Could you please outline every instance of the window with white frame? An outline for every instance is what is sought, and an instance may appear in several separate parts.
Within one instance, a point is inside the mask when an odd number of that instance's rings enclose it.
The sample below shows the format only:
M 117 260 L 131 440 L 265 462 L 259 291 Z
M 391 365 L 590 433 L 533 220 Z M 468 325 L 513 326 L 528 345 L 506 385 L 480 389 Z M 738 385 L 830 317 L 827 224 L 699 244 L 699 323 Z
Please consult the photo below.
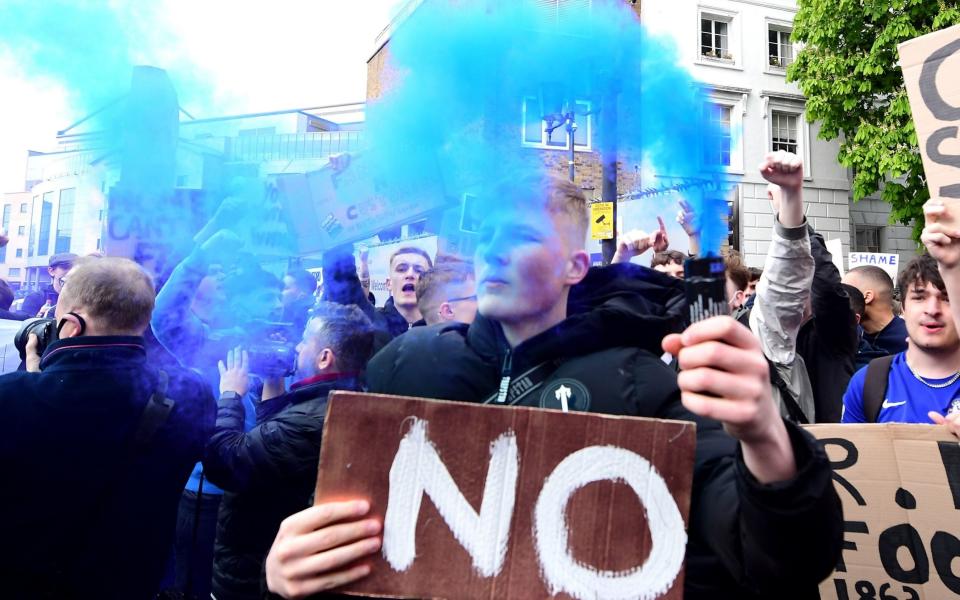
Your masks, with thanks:
M 733 139 L 732 132 L 732 120 L 733 106 L 712 102 L 708 102 L 706 109 L 708 119 L 713 126 L 708 136 L 704 142 L 704 154 L 703 158 L 704 164 L 709 166 L 718 165 L 729 168 L 732 164 Z
M 700 24 L 700 56 L 714 59 L 733 60 L 731 39 L 732 31 L 732 18 L 708 13 L 701 13 Z
M 554 115 L 544 115 L 541 103 L 537 97 L 532 96 L 524 98 L 522 109 L 522 145 L 532 147 L 558 149 L 569 149 L 569 139 L 566 124 L 553 119 L 544 119 Z M 591 103 L 584 101 L 574 101 L 574 121 L 577 126 L 574 132 L 574 145 L 576 151 L 588 151 L 592 148 L 590 144 L 592 129 Z M 550 132 L 547 128 L 557 126 Z
M 780 25 L 768 24 L 768 45 L 767 58 L 769 67 L 784 69 L 794 62 L 794 50 L 793 45 L 790 39 L 792 31 L 789 27 Z
M 773 110 L 771 114 L 771 147 L 772 151 L 777 151 L 782 150 L 796 154 L 800 154 L 800 115 L 783 111 Z
M 700 148 L 702 164 L 708 168 L 713 167 L 733 173 L 743 173 L 743 120 L 749 89 L 711 87 L 708 91 L 704 117 L 713 125 L 707 129 L 708 133 L 702 137 L 702 143 Z

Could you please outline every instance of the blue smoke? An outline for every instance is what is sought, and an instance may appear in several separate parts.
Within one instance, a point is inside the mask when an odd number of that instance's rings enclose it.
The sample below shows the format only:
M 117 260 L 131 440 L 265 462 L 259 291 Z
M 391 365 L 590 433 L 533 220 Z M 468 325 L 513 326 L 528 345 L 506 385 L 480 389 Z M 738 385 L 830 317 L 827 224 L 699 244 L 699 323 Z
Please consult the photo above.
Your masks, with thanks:
M 541 152 L 521 146 L 523 100 L 527 98 L 527 110 L 550 114 L 564 102 L 587 102 L 593 118 L 592 148 L 616 153 L 622 169 L 629 170 L 636 164 L 651 165 L 659 180 L 644 182 L 644 186 L 667 186 L 690 180 L 700 180 L 700 186 L 684 192 L 701 218 L 703 251 L 717 252 L 727 232 L 722 219 L 727 207 L 721 193 L 698 193 L 703 190 L 718 190 L 724 178 L 718 160 L 704 162 L 703 140 L 722 133 L 706 116 L 704 90 L 678 63 L 678 53 L 671 40 L 652 35 L 643 28 L 633 10 L 623 2 L 594 1 L 591 7 L 576 3 L 560 9 L 539 9 L 529 2 L 482 0 L 471 2 L 425 1 L 397 30 L 387 46 L 390 84 L 381 98 L 368 106 L 367 131 L 378 179 L 411 189 L 424 189 L 439 176 L 448 195 L 455 196 L 486 181 L 534 175 L 545 168 Z M 567 136 L 561 125 L 552 136 L 562 143 Z M 586 116 L 576 115 L 582 127 Z

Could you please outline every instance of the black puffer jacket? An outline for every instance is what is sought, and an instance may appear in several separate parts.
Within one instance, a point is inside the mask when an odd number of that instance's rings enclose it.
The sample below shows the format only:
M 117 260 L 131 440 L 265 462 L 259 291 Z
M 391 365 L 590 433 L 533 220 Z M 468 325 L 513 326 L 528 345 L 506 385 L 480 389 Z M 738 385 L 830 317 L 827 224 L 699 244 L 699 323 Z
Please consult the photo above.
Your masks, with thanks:
M 352 375 L 311 379 L 285 395 L 260 403 L 257 407 L 257 424 L 250 432 L 243 433 L 243 407 L 240 400 L 220 400 L 215 432 L 207 446 L 204 467 L 208 478 L 225 491 L 219 515 L 214 555 L 213 592 L 219 599 L 261 598 L 263 564 L 282 520 L 292 514 L 308 507 L 315 487 L 321 439 L 329 392 L 333 390 L 360 390 L 359 382 Z
M 682 327 L 683 299 L 681 282 L 651 270 L 628 264 L 591 270 L 586 279 L 571 291 L 567 320 L 510 350 L 497 323 L 480 317 L 468 328 L 462 325 L 416 328 L 396 339 L 370 362 L 367 379 L 372 392 L 478 402 L 495 395 L 507 365 L 512 378 L 543 361 L 558 359 L 559 365 L 536 392 L 526 395 L 521 405 L 556 407 L 552 392 L 562 380 L 576 389 L 570 404 L 573 408 L 603 413 L 687 420 L 697 422 L 697 446 L 687 556 L 685 598 L 694 599 L 818 598 L 817 584 L 831 572 L 838 558 L 842 539 L 842 513 L 825 454 L 810 435 L 788 423 L 799 472 L 793 480 L 772 485 L 760 485 L 745 467 L 735 440 L 726 435 L 719 423 L 694 416 L 681 406 L 675 373 L 659 359 L 662 336 Z

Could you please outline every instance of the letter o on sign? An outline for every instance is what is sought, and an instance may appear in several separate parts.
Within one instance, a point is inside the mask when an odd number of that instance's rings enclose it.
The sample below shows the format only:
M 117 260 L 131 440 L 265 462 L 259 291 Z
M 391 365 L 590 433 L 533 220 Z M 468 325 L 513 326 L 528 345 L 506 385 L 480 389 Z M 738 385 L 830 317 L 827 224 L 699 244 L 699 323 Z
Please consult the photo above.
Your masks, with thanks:
M 591 446 L 570 454 L 556 468 L 544 482 L 534 512 L 534 535 L 538 558 L 546 583 L 552 594 L 565 592 L 577 599 L 609 598 L 614 599 L 637 598 L 651 600 L 665 594 L 672 585 L 683 564 L 687 539 L 682 516 L 664 480 L 650 463 L 638 454 L 612 446 Z M 568 541 L 568 530 L 565 513 L 570 498 L 576 490 L 590 483 L 604 480 L 619 480 L 630 486 L 642 502 L 651 534 L 652 548 L 647 559 L 642 565 L 620 572 L 602 571 L 579 562 L 571 556 Z

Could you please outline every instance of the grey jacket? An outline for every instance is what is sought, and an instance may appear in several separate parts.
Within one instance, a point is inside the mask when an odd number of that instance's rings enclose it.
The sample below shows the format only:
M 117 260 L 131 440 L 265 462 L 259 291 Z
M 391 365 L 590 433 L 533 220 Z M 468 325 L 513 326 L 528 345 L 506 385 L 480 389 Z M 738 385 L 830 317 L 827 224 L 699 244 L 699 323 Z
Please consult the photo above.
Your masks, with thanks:
M 756 299 L 750 315 L 750 328 L 760 341 L 763 352 L 810 423 L 815 422 L 815 413 L 813 392 L 804 361 L 796 352 L 797 335 L 803 322 L 814 275 L 814 264 L 806 220 L 799 227 L 787 228 L 776 218 L 762 276 L 757 286 Z M 783 417 L 789 417 L 780 389 L 774 386 L 773 395 Z

